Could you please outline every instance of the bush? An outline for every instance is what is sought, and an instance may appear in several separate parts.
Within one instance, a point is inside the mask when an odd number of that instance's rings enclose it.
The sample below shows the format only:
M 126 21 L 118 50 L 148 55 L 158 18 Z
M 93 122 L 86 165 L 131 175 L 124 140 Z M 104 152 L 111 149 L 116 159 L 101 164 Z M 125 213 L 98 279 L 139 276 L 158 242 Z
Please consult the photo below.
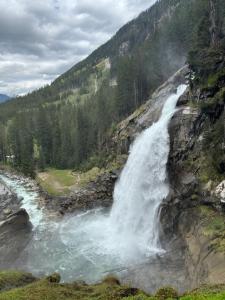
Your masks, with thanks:
M 103 280 L 103 283 L 105 283 L 109 285 L 120 285 L 120 282 L 115 276 L 109 275 Z
M 159 300 L 176 299 L 178 299 L 178 294 L 177 292 L 174 288 L 170 287 L 164 287 L 162 288 L 161 288 L 156 292 L 155 297 Z

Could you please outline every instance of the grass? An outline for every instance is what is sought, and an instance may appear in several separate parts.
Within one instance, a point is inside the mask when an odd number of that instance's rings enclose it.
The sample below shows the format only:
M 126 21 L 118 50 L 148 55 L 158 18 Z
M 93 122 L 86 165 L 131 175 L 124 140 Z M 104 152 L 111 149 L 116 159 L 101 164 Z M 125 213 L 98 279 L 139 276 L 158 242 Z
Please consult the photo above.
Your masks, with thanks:
M 12 271 L 1 271 L 0 274 L 0 292 L 3 291 L 21 286 L 26 285 L 36 280 L 30 273 L 26 273 L 10 270 Z
M 24 286 L 24 282 L 20 280 L 24 273 L 19 274 L 18 272 L 13 276 L 4 272 L 0 272 L 0 278 L 6 278 L 3 280 L 8 281 L 8 278 L 12 276 L 14 284 L 9 291 L 0 291 L 0 300 L 118 300 L 122 299 L 133 300 L 170 300 L 174 299 L 181 300 L 225 300 L 225 285 L 203 286 L 200 288 L 186 294 L 182 296 L 178 296 L 177 292 L 172 287 L 165 287 L 158 290 L 155 295 L 148 295 L 142 291 L 128 286 L 122 286 L 116 278 L 111 276 L 102 281 L 101 283 L 93 285 L 88 285 L 84 283 L 75 282 L 70 284 L 60 284 L 60 279 L 59 275 L 55 274 L 44 279 L 38 280 Z M 20 287 L 14 288 L 19 285 L 22 285 Z
M 0 293 L 0 300 L 63 300 L 61 299 L 70 300 L 76 300 L 80 299 L 89 300 L 91 299 L 96 300 L 108 300 L 112 299 L 117 300 L 126 298 L 130 296 L 138 295 L 141 297 L 145 295 L 144 293 L 136 289 L 131 288 L 127 286 L 122 286 L 118 283 L 109 281 L 110 282 L 104 281 L 100 284 L 89 286 L 84 283 L 62 284 L 52 281 L 50 277 L 43 279 L 21 288 L 14 289 L 8 292 Z
M 96 167 L 86 172 L 77 172 L 70 170 L 47 169 L 46 172 L 39 173 L 37 177 L 37 179 L 41 187 L 47 192 L 51 195 L 56 196 L 65 195 L 72 191 L 72 190 L 82 188 L 80 187 L 85 187 L 89 182 L 95 179 L 99 175 L 104 172 L 103 171 Z
M 99 175 L 110 172 L 114 170 L 119 169 L 123 166 L 126 160 L 127 155 L 121 155 L 114 158 L 110 159 L 106 166 L 104 168 L 92 167 L 97 164 L 94 160 L 93 164 L 91 161 L 86 171 L 78 171 L 69 169 L 65 170 L 62 170 L 51 168 L 46 169 L 46 171 L 37 174 L 37 180 L 41 187 L 45 191 L 50 195 L 55 196 L 59 196 L 68 195 L 72 191 L 77 189 L 84 188 L 92 181 L 96 180 Z
M 74 177 L 71 172 L 71 170 L 63 170 L 53 169 L 49 169 L 48 171 L 51 176 L 55 178 L 55 180 L 59 182 L 62 185 L 68 187 L 74 184 Z
M 225 286 L 223 285 L 218 285 L 210 286 L 205 285 L 195 290 L 180 298 L 180 300 L 224 300 L 225 298 Z

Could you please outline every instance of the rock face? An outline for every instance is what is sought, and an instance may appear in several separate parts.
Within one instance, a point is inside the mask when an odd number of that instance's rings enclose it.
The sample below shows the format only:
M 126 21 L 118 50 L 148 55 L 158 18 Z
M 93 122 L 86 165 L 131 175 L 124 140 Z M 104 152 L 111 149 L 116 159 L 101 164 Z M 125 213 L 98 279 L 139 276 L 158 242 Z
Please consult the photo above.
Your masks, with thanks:
M 122 158 L 122 164 L 120 161 L 119 165 L 123 166 L 126 161 L 130 146 L 133 141 L 141 131 L 151 126 L 159 117 L 163 106 L 169 95 L 173 93 L 180 84 L 185 82 L 185 77 L 188 72 L 188 68 L 185 66 L 172 77 L 168 81 L 155 91 L 150 100 L 143 105 L 132 115 L 118 125 L 114 134 L 105 143 L 104 148 L 108 150 L 108 156 L 116 156 Z M 113 199 L 113 192 L 115 183 L 120 173 L 121 169 L 120 168 L 113 171 L 107 172 L 100 176 L 86 187 L 71 193 L 71 195 L 66 197 L 52 197 L 43 192 L 44 204 L 49 210 L 58 211 L 62 214 L 67 213 L 71 213 L 77 210 L 85 210 L 103 206 L 107 208 L 111 207 Z
M 205 154 L 207 151 L 204 141 L 206 135 L 209 131 L 209 123 L 211 132 L 216 131 L 217 121 L 220 117 L 222 112 L 221 105 L 210 112 L 210 114 L 204 112 L 201 105 L 197 105 L 193 106 L 193 101 L 200 99 L 207 101 L 213 97 L 216 92 L 212 88 L 209 93 L 199 91 L 188 91 L 180 100 L 178 104 L 179 109 L 173 118 L 170 125 L 171 146 L 168 164 L 168 172 L 171 185 L 171 191 L 161 210 L 162 238 L 166 244 L 172 239 L 183 241 L 184 245 L 184 255 L 185 267 L 187 271 L 187 277 L 190 281 L 190 287 L 193 288 L 205 283 L 210 284 L 221 283 L 225 283 L 225 250 L 223 246 L 224 242 L 224 224 L 225 216 L 223 212 L 223 203 L 224 187 L 224 180 L 218 185 L 206 176 L 213 177 L 213 172 L 209 174 L 210 156 L 204 159 Z
M 199 287 L 200 285 L 207 284 L 224 284 L 225 280 L 225 254 L 224 249 L 220 249 L 217 245 L 218 237 L 209 230 L 209 227 L 214 223 L 210 219 L 209 215 L 205 216 L 195 208 L 186 210 L 180 215 L 178 222 L 178 231 L 185 243 L 185 267 L 187 271 L 188 276 L 190 280 L 190 287 L 193 288 Z M 213 217 L 217 218 L 216 213 Z
M 225 201 L 225 180 L 224 180 L 216 187 L 215 191 L 215 195 L 220 199 L 221 203 L 223 203 L 224 205 Z
M 0 181 L 0 221 L 4 220 L 7 216 L 16 211 L 19 209 L 20 202 L 16 195 L 13 193 Z
M 8 216 L 4 221 L 0 222 L 0 267 L 1 269 L 5 268 L 9 268 L 11 264 L 13 264 L 19 257 L 20 253 L 25 247 L 29 241 L 31 237 L 32 230 L 32 226 L 29 220 L 29 216 L 25 210 L 23 208 L 17 212 Z
M 155 122 L 157 121 L 159 117 L 164 104 L 168 97 L 168 95 L 172 94 L 180 84 L 185 83 L 185 77 L 188 72 L 188 68 L 185 66 L 154 92 L 150 99 L 129 117 L 120 123 L 112 137 L 110 137 L 110 140 L 106 142 L 110 154 L 114 153 L 117 155 L 125 154 L 126 155 L 128 154 L 130 145 L 138 135 L 141 132 L 145 129 L 149 127 Z
M 107 208 L 111 207 L 113 200 L 113 192 L 115 181 L 118 179 L 119 171 L 110 172 L 100 175 L 96 180 L 91 182 L 84 188 L 74 191 L 70 196 L 66 196 L 52 197 L 47 194 L 42 192 L 44 204 L 47 209 L 51 211 L 56 211 L 60 213 L 60 214 L 71 213 L 75 211 L 84 211 L 100 207 L 104 207 Z

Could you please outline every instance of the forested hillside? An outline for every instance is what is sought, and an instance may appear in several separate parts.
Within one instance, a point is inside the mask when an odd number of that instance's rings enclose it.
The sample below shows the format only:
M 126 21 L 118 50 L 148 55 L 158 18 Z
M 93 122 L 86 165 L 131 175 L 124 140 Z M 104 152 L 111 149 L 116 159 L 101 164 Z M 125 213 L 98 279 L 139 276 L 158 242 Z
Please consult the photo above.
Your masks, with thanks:
M 223 51 L 222 43 L 225 32 L 225 12 L 223 0 L 215 0 L 212 15 L 212 2 L 208 0 L 159 0 L 155 5 L 119 30 L 117 34 L 108 42 L 94 52 L 86 59 L 58 78 L 49 86 L 40 89 L 23 97 L 19 97 L 0 105 L 0 160 L 6 162 L 8 156 L 13 157 L 12 163 L 26 174 L 33 175 L 37 168 L 41 170 L 48 166 L 60 168 L 84 168 L 93 165 L 101 165 L 104 160 L 104 153 L 103 142 L 113 131 L 117 123 L 145 102 L 153 91 L 172 74 L 187 62 L 187 57 L 197 74 L 201 72 L 201 63 L 207 63 L 201 56 L 205 49 L 218 48 Z

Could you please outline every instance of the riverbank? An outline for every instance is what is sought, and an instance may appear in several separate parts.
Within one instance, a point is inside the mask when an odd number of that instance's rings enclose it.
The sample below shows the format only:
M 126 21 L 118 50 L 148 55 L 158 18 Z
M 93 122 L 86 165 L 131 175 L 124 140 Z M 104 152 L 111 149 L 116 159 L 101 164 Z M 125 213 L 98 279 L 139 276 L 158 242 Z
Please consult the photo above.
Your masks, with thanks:
M 19 200 L 15 193 L 12 192 L 3 182 L 0 177 L 0 217 L 0 221 L 3 221 L 8 216 L 14 212 L 16 212 L 20 207 L 20 198 Z

